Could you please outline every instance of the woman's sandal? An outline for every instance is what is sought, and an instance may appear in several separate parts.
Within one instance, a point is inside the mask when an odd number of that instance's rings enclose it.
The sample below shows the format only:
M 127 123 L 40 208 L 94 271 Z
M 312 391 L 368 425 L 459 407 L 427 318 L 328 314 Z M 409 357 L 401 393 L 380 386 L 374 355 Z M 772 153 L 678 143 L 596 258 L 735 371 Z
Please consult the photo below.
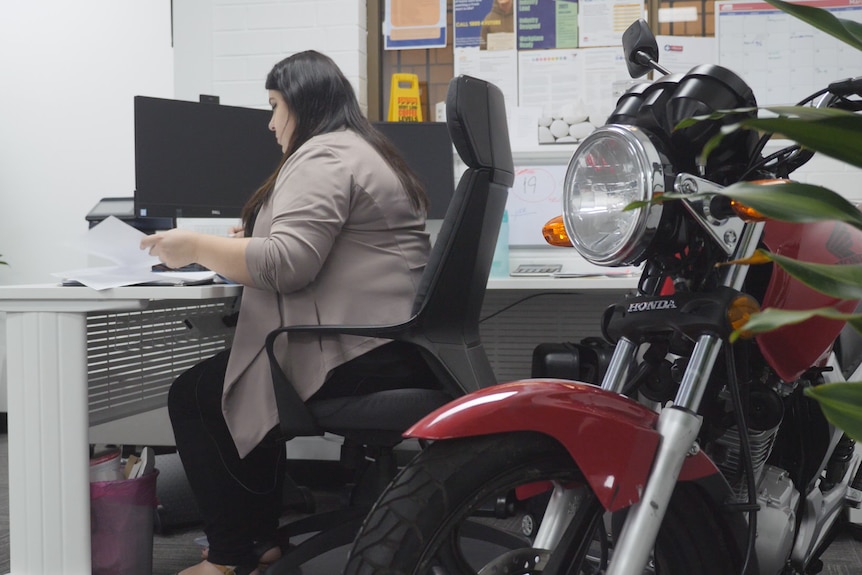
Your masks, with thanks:
M 270 541 L 263 541 L 255 544 L 254 551 L 254 555 L 257 559 L 257 568 L 260 573 L 265 573 L 266 569 L 282 557 L 282 550 L 279 545 Z M 267 555 L 271 555 L 266 560 L 262 559 Z M 277 550 L 278 551 L 277 555 L 272 552 Z

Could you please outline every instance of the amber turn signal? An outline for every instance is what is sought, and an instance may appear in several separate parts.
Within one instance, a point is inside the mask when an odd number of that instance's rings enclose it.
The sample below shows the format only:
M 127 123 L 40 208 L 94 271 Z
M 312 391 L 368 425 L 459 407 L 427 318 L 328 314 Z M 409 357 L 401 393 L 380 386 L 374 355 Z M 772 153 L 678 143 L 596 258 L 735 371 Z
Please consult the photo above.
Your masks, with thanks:
M 571 241 L 565 229 L 562 216 L 557 216 L 546 223 L 543 227 L 542 233 L 544 238 L 547 243 L 553 246 L 564 247 L 572 247 Z
M 733 299 L 727 311 L 727 318 L 731 326 L 734 331 L 741 330 L 750 317 L 761 310 L 759 304 L 752 296 L 741 294 Z M 752 334 L 747 334 L 743 330 L 740 337 L 748 338 Z
M 732 199 L 731 202 L 731 208 L 741 220 L 748 222 L 755 222 L 766 221 L 768 218 L 756 210 L 742 203 Z M 750 182 L 750 183 L 765 186 L 780 185 L 789 183 L 789 180 L 783 179 L 765 179 Z
M 731 208 L 736 215 L 745 222 L 756 222 L 765 221 L 766 217 L 756 210 L 735 200 L 731 200 Z

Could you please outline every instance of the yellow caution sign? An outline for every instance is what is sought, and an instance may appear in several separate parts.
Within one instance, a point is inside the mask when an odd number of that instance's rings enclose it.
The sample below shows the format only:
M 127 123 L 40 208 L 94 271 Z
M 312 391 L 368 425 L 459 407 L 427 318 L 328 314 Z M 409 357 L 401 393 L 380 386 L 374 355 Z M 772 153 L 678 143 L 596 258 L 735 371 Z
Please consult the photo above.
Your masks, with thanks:
M 419 90 L 419 83 L 417 74 L 401 73 L 392 74 L 388 119 L 391 122 L 423 122 Z

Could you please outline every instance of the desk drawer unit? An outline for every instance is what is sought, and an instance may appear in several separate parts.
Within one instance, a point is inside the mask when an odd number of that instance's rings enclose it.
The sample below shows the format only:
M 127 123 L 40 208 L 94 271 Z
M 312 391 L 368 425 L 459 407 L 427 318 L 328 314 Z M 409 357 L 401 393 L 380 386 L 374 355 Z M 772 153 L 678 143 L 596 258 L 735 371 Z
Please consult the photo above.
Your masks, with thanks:
M 237 297 L 198 301 L 153 301 L 145 310 L 126 312 L 92 313 L 87 314 L 88 366 L 88 394 L 90 426 L 166 406 L 168 389 L 175 377 L 201 360 L 211 356 L 231 345 Z

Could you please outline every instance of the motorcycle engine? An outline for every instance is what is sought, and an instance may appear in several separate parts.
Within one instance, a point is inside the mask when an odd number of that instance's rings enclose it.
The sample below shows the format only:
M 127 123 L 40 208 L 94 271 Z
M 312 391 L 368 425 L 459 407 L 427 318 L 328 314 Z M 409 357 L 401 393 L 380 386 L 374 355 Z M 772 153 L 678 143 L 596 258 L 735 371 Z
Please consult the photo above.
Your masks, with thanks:
M 787 471 L 766 463 L 770 454 L 783 418 L 784 406 L 779 393 L 765 386 L 755 386 L 748 390 L 748 434 L 756 488 L 756 501 L 758 505 L 756 550 L 760 568 L 762 573 L 780 573 L 790 552 L 796 531 L 796 510 L 800 496 Z M 713 424 L 711 432 L 718 436 L 704 447 L 732 487 L 736 503 L 744 504 L 748 502 L 748 490 L 742 462 L 739 433 L 736 426 L 723 427 L 719 424 Z M 730 405 L 729 393 L 722 391 L 719 395 L 719 404 Z M 724 416 L 716 419 L 720 422 L 732 422 L 732 414 L 728 412 Z
M 757 526 L 758 536 L 755 543 L 759 566 L 762 573 L 780 573 L 784 566 L 786 559 L 790 554 L 796 532 L 796 509 L 801 495 L 794 486 L 787 471 L 771 466 L 766 466 L 757 487 L 758 494 L 757 501 L 759 508 L 757 515 Z
M 704 447 L 732 487 L 736 502 L 743 503 L 748 502 L 748 492 L 741 451 L 739 430 L 735 425 L 735 418 L 731 410 L 732 403 L 728 390 L 723 390 L 718 397 L 717 405 L 722 406 L 724 413 L 709 418 L 709 435 L 714 438 L 706 443 Z M 784 407 L 782 399 L 773 389 L 760 385 L 748 389 L 747 414 L 748 428 L 747 432 L 751 451 L 751 459 L 756 485 L 762 480 L 766 462 L 770 454 L 783 417 Z

